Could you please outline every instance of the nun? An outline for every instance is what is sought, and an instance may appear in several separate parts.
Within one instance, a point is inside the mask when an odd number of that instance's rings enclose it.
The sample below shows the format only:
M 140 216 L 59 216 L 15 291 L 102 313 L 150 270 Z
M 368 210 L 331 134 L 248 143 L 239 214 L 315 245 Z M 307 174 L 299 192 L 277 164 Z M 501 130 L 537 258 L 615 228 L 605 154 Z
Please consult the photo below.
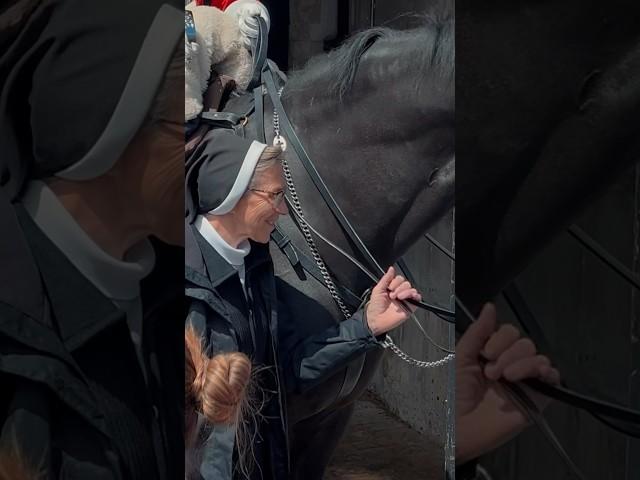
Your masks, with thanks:
M 250 471 L 249 479 L 282 479 L 290 477 L 285 398 L 287 387 L 298 382 L 311 383 L 311 379 L 292 378 L 288 376 L 313 374 L 313 381 L 318 382 L 353 358 L 379 345 L 378 337 L 404 322 L 409 315 L 399 302 L 408 299 L 421 300 L 421 295 L 391 267 L 373 290 L 369 302 L 350 318 L 324 332 L 304 338 L 296 347 L 300 354 L 279 351 L 274 269 L 268 246 L 270 235 L 278 218 L 287 213 L 280 147 L 269 146 L 237 136 L 227 130 L 219 129 L 208 133 L 188 161 L 186 174 L 185 271 L 185 292 L 187 304 L 186 326 L 195 330 L 203 340 L 210 356 L 225 352 L 242 352 L 252 359 L 261 407 L 250 416 L 255 419 L 240 436 L 235 428 L 215 426 L 205 442 L 199 473 L 204 479 L 228 480 L 242 477 L 242 472 Z M 280 363 L 283 357 L 304 363 L 306 368 L 294 368 Z M 247 465 L 247 458 L 256 459 Z
M 0 7 L 0 72 L 0 250 L 0 452 L 9 452 L 37 478 L 100 479 L 162 479 L 183 477 L 183 457 L 173 454 L 183 446 L 183 364 L 182 321 L 184 142 L 182 91 L 184 87 L 184 15 L 181 3 L 159 0 L 132 3 L 124 0 L 89 3 L 77 0 L 14 1 Z

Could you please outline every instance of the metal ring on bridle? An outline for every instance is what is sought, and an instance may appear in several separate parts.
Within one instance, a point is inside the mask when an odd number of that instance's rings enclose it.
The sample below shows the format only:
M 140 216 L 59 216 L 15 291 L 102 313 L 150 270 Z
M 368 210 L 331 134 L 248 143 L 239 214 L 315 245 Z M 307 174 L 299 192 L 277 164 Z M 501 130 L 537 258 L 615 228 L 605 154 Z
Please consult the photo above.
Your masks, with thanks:
M 280 147 L 283 152 L 287 150 L 287 144 L 286 140 L 283 136 L 279 135 L 275 136 L 273 141 L 273 145 L 276 146 Z

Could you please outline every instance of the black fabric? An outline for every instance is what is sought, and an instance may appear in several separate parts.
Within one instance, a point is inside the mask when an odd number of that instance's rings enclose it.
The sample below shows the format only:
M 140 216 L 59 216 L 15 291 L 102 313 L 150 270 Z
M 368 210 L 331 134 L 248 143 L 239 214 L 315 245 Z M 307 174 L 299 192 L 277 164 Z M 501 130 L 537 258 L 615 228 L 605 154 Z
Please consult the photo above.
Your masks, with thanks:
M 36 226 L 17 202 L 27 179 L 47 177 L 84 157 L 105 129 L 126 84 L 140 48 L 159 9 L 166 4 L 183 9 L 175 0 L 116 1 L 90 3 L 73 0 L 16 1 L 0 6 L 3 25 L 12 25 L 0 34 L 0 266 L 0 384 L 2 388 L 0 418 L 1 442 L 15 442 L 30 465 L 42 465 L 48 478 L 83 479 L 118 479 L 183 478 L 183 456 L 174 453 L 183 449 L 183 395 L 182 286 L 183 251 L 156 244 L 157 264 L 152 274 L 142 282 L 144 336 L 142 340 L 143 363 L 138 362 L 124 314 L 90 284 Z M 149 382 L 145 385 L 143 367 Z
M 44 0 L 28 9 L 33 2 L 15 2 L 26 4 L 16 30 L 0 37 L 0 181 L 0 185 L 11 199 L 16 197 L 27 178 L 48 176 L 77 162 L 89 151 L 104 130 L 121 95 L 146 34 L 160 7 L 166 3 L 182 10 L 177 0 L 146 0 L 140 3 L 121 0 L 88 3 L 80 0 Z M 10 11 L 3 9 L 0 14 L 9 15 Z
M 257 435 L 253 444 L 254 454 L 259 468 L 254 468 L 250 479 L 278 479 L 288 478 L 288 447 L 286 421 L 284 417 L 284 389 L 280 387 L 280 378 L 275 325 L 276 309 L 273 269 L 267 246 L 253 243 L 251 251 L 245 260 L 245 281 L 249 299 L 245 298 L 237 272 L 209 245 L 191 225 L 187 224 L 185 230 L 186 243 L 185 274 L 186 280 L 185 289 L 188 304 L 187 319 L 205 337 L 209 355 L 230 351 L 240 351 L 250 356 L 254 367 L 265 367 L 255 379 L 265 400 L 257 426 Z M 218 472 L 225 469 L 217 465 L 204 465 L 205 472 Z M 224 462 L 220 455 L 213 455 L 213 462 Z M 243 478 L 237 471 L 234 478 Z M 236 462 L 238 453 L 236 449 L 234 456 Z
M 177 279 L 182 265 L 183 249 L 173 249 L 169 255 L 162 250 L 168 247 L 157 246 L 159 263 L 150 276 L 142 282 L 144 333 L 142 345 L 144 367 L 139 363 L 124 315 L 73 267 L 24 212 L 17 210 L 21 232 L 27 237 L 33 263 L 24 267 L 38 269 L 41 280 L 31 286 L 40 293 L 37 303 L 41 307 L 34 316 L 6 302 L 0 302 L 0 382 L 11 387 L 3 389 L 3 408 L 0 412 L 1 442 L 15 442 L 29 464 L 43 466 L 50 478 L 145 479 L 183 478 L 183 456 L 173 454 L 183 448 L 183 371 L 182 321 L 182 286 Z M 13 280 L 5 270 L 0 269 L 0 283 L 8 286 Z M 142 368 L 146 369 L 148 384 L 144 380 Z
M 238 175 L 252 141 L 235 135 L 229 131 L 221 129 L 215 129 L 208 132 L 194 151 L 186 165 L 185 188 L 185 205 L 187 217 L 191 223 L 198 214 L 209 212 L 219 206 L 229 194 Z

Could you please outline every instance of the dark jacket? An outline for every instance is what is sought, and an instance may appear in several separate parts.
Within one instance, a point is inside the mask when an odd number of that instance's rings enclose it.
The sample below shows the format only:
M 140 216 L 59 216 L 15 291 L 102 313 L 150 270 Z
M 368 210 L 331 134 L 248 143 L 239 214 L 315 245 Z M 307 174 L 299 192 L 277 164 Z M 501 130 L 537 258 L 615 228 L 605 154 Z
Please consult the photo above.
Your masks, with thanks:
M 206 241 L 193 226 L 187 223 L 185 230 L 185 294 L 187 298 L 187 319 L 206 339 L 210 355 L 228 351 L 240 351 L 249 355 L 254 363 L 267 367 L 276 375 L 268 375 L 259 386 L 264 390 L 275 387 L 277 394 L 272 395 L 261 412 L 272 419 L 266 424 L 262 424 L 260 433 L 265 444 L 254 446 L 269 464 L 261 464 L 264 479 L 289 479 L 289 453 L 285 396 L 288 390 L 312 387 L 354 357 L 380 345 L 366 325 L 362 311 L 357 312 L 352 318 L 326 331 L 305 339 L 288 339 L 286 347 L 280 345 L 274 272 L 268 246 L 252 242 L 251 252 L 245 259 L 245 280 L 250 304 L 245 300 L 238 274 Z M 207 456 L 200 470 L 205 479 L 227 480 L 232 478 L 233 458 L 227 453 L 234 450 L 233 445 L 221 445 L 234 442 L 233 436 L 220 434 L 213 448 L 218 452 Z
M 183 456 L 174 453 L 183 449 L 183 396 L 182 285 L 176 281 L 181 251 L 173 251 L 173 261 L 163 266 L 164 255 L 157 250 L 157 268 L 142 284 L 144 326 L 143 353 L 147 384 L 130 336 L 125 315 L 88 282 L 38 228 L 24 210 L 2 211 L 3 231 L 0 241 L 0 255 L 4 263 L 0 271 L 0 422 L 2 448 L 16 447 L 28 465 L 42 467 L 49 478 L 72 479 L 183 479 Z M 8 203 L 0 202 L 2 210 L 13 209 Z

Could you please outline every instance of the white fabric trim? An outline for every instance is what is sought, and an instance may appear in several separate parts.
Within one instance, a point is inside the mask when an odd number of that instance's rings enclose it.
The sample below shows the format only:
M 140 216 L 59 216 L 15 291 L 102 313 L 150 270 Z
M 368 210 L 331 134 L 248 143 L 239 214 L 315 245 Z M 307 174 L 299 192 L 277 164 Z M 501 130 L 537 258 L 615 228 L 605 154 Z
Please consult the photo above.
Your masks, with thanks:
M 52 190 L 48 188 L 44 182 L 35 180 L 28 183 L 22 201 L 27 211 L 38 226 L 45 234 L 79 271 L 85 277 L 107 297 L 127 311 L 130 306 L 124 306 L 120 303 L 139 299 L 140 291 L 140 283 L 152 270 L 155 263 L 155 252 L 150 242 L 146 239 L 130 249 L 123 260 L 112 257 L 98 246 L 94 241 L 80 226 L 59 200 Z
M 203 215 L 198 215 L 194 223 L 195 227 L 203 237 L 223 258 L 226 262 L 235 267 L 240 266 L 244 264 L 244 258 L 249 254 L 251 246 L 248 240 L 241 242 L 238 248 L 234 248 L 225 241 L 210 223 Z
M 249 185 L 250 181 L 259 159 L 267 145 L 253 141 L 246 154 L 239 172 L 230 192 L 223 202 L 217 207 L 209 212 L 211 215 L 222 215 L 230 212 L 235 206 L 239 200 L 246 191 Z
M 96 142 L 83 158 L 74 164 L 56 173 L 57 177 L 73 180 L 85 180 L 98 177 L 112 168 L 141 126 L 146 117 L 162 81 L 172 55 L 178 42 L 184 34 L 184 13 L 165 3 L 159 9 L 145 38 L 120 98 L 106 127 Z

